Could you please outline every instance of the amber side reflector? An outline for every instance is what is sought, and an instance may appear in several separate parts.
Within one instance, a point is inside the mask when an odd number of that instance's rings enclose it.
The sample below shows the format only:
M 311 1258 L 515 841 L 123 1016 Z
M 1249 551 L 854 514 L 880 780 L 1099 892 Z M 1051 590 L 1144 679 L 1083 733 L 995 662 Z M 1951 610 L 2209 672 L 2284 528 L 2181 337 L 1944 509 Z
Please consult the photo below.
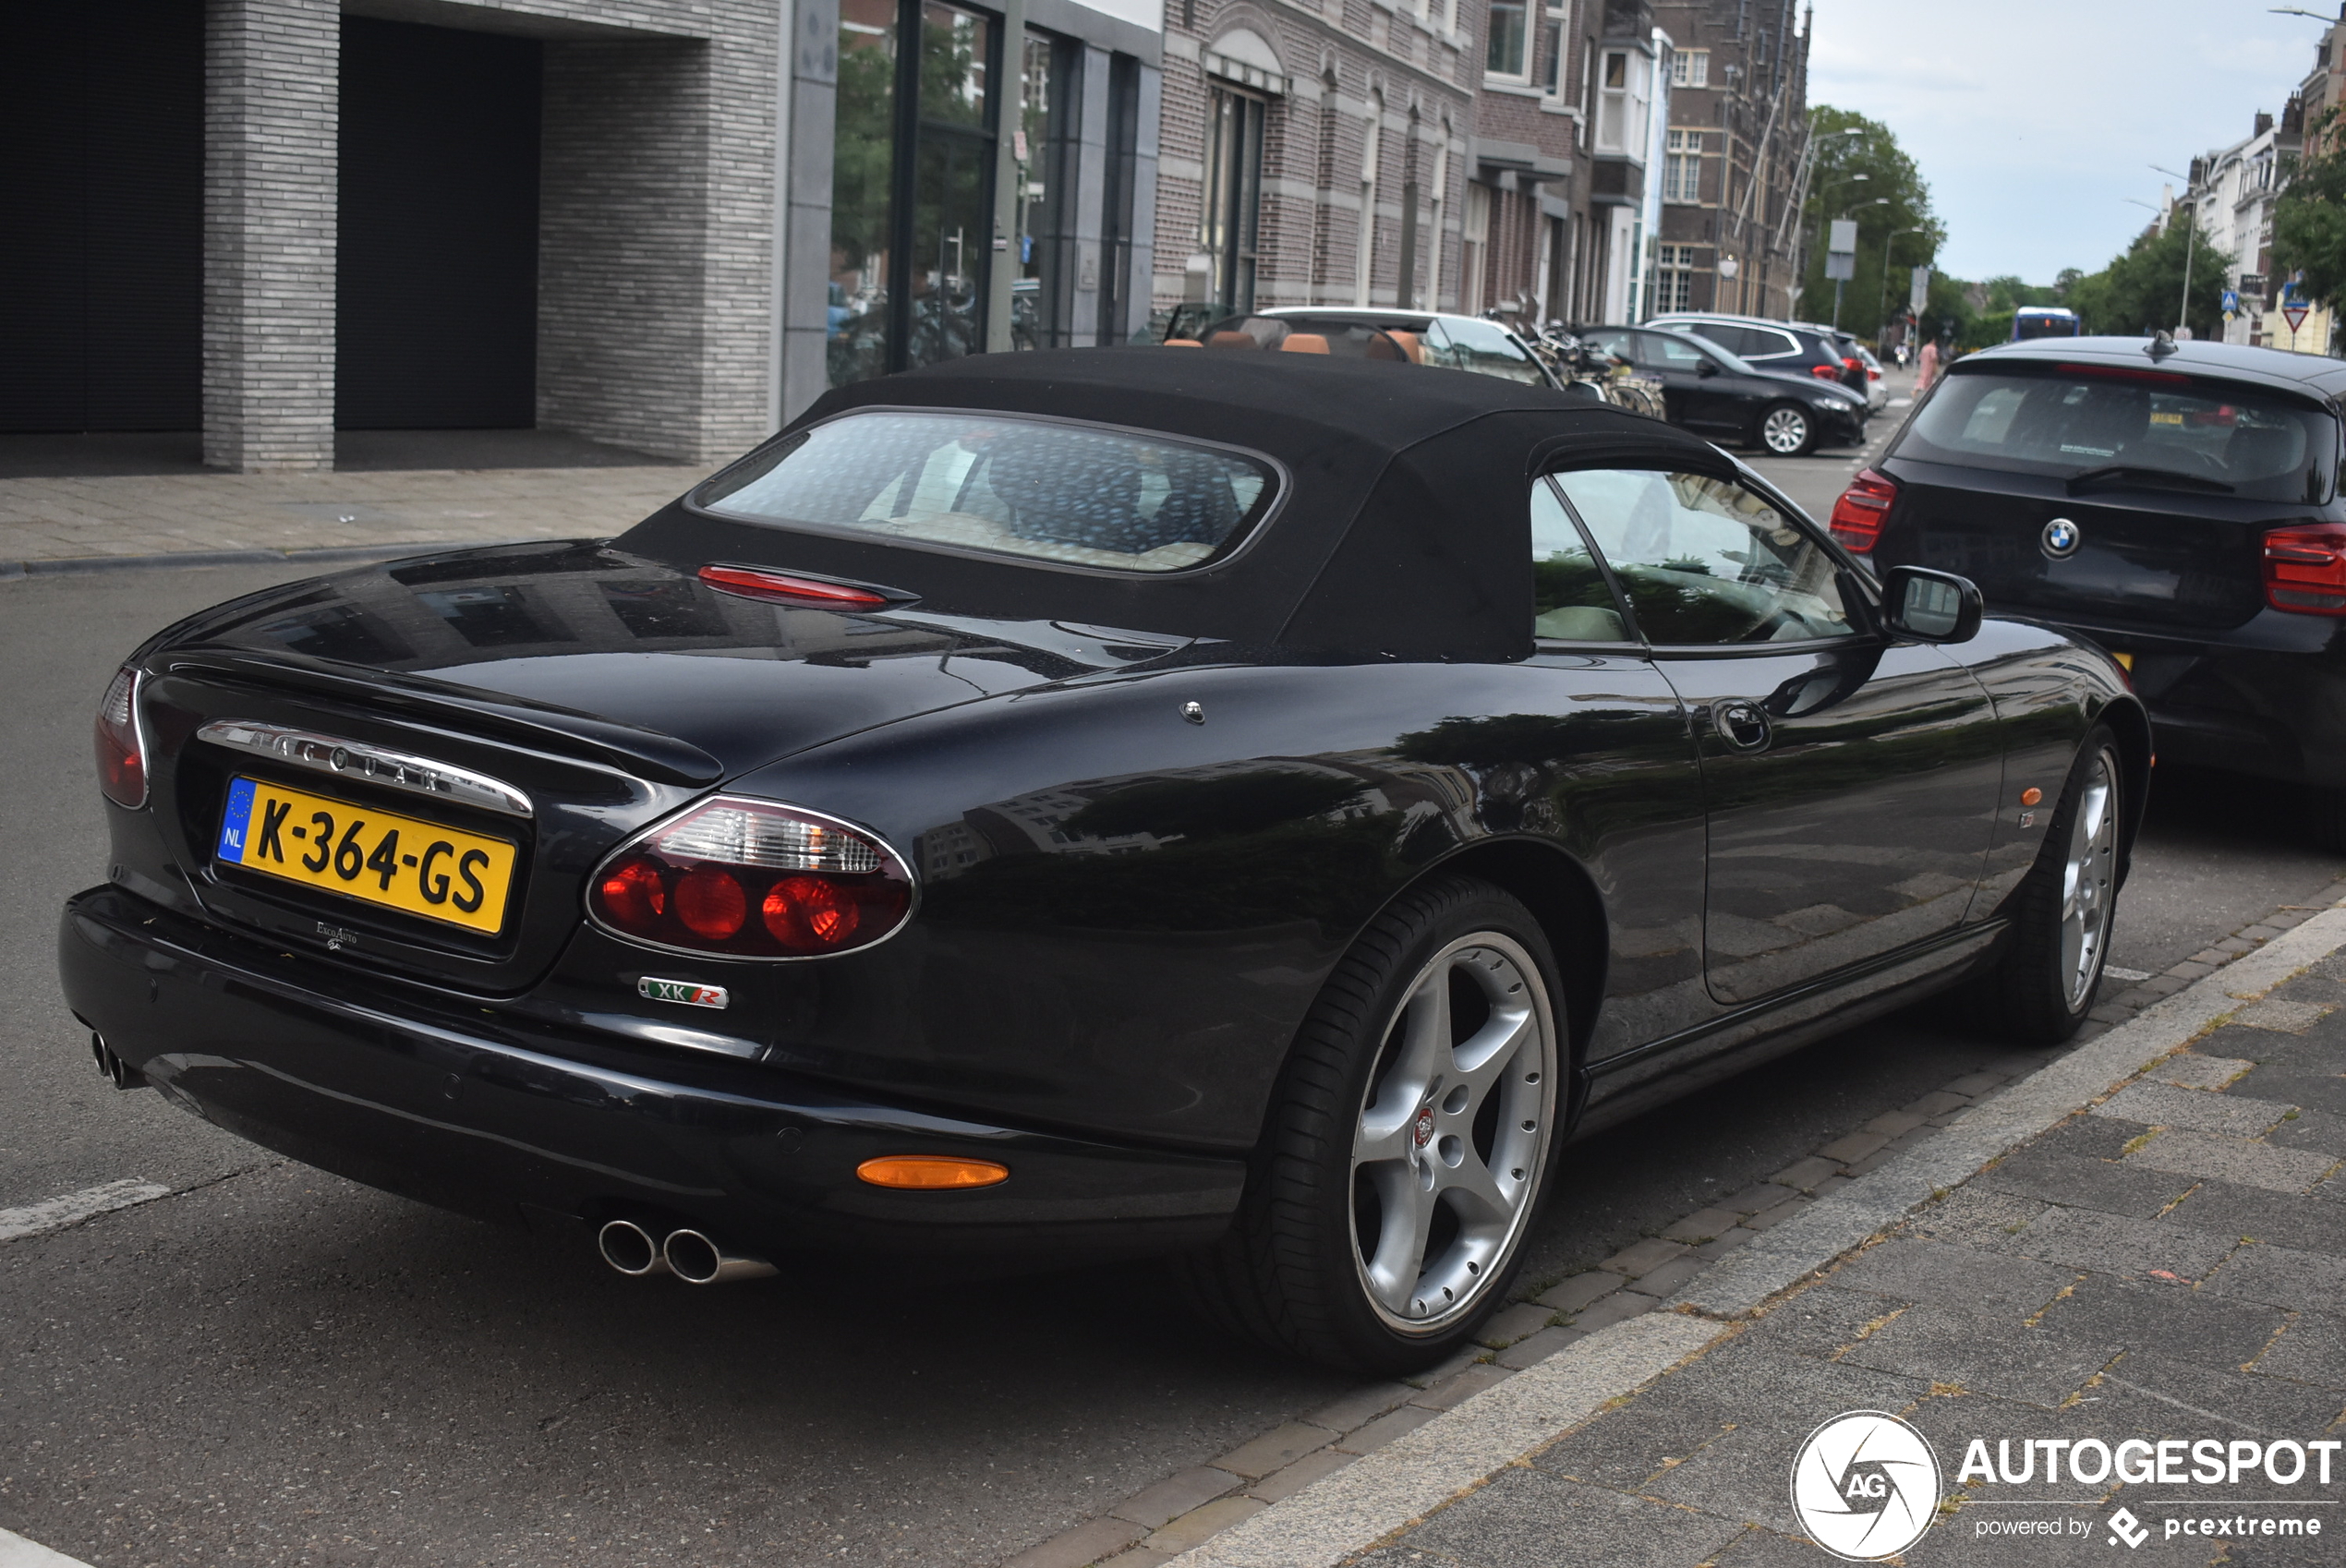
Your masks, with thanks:
M 1005 1181 L 1010 1174 L 1006 1166 L 990 1161 L 932 1155 L 881 1156 L 862 1162 L 855 1174 L 865 1183 L 885 1188 L 919 1190 L 937 1190 L 987 1187 Z
M 2032 786 L 2023 790 L 2020 797 L 2020 803 L 2024 806 L 2033 806 L 2040 803 L 2043 797 L 2041 790 Z

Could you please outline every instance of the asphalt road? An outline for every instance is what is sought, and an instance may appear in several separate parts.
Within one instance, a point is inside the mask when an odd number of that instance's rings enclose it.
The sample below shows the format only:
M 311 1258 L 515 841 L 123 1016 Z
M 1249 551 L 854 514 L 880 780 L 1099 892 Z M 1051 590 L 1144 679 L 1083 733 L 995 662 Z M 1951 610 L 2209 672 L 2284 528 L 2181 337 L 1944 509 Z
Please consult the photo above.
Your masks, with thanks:
M 100 1080 L 53 983 L 54 918 L 61 898 L 103 874 L 89 716 L 116 660 L 146 633 L 181 613 L 287 574 L 218 569 L 0 583 L 0 665 L 12 689 L 0 746 L 9 817 L 0 865 L 0 1209 L 135 1176 L 183 1189 L 171 1198 L 0 1249 L 0 1525 L 94 1563 L 573 1564 L 884 1562 L 984 1565 L 1334 1396 L 1350 1381 L 1234 1346 L 1187 1320 L 1148 1266 L 992 1280 L 804 1262 L 775 1281 L 713 1291 L 618 1278 L 579 1248 L 490 1228 L 274 1160 L 141 1093 L 117 1094 Z M 1568 1151 L 1559 1201 L 1528 1264 L 1533 1277 L 1557 1276 L 1777 1169 L 1870 1116 L 2009 1055 L 1910 1013 L 1855 1031 Z M 2163 779 L 2119 919 L 2115 962 L 2157 971 L 2278 904 L 2305 902 L 2346 867 L 2293 842 L 2287 800 L 2211 780 Z M 1820 514 L 1851 468 L 1844 452 L 1767 466 Z

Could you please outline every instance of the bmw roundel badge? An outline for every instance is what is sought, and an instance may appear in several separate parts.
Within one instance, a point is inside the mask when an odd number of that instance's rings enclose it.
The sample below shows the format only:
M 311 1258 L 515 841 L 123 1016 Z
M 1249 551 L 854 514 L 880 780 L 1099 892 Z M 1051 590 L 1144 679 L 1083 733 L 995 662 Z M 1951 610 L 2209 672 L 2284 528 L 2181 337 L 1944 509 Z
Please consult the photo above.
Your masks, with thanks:
M 2065 518 L 2055 518 L 2046 525 L 2040 536 L 2040 550 L 2050 560 L 2065 560 L 2074 555 L 2082 540 L 2081 531 L 2074 522 Z

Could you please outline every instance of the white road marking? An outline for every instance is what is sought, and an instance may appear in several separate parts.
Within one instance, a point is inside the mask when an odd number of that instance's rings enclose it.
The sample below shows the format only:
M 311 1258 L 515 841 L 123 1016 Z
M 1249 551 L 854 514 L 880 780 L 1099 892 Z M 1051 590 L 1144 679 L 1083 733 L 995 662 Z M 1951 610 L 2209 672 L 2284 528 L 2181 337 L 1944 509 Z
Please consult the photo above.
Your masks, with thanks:
M 169 1195 L 172 1189 L 160 1184 L 134 1178 L 108 1183 L 26 1206 L 0 1210 L 0 1242 L 13 1241 L 64 1228 L 102 1213 L 150 1201 Z M 0 1541 L 0 1568 L 16 1568 L 16 1561 L 6 1556 L 7 1545 Z
M 0 1527 L 0 1568 L 89 1568 L 88 1564 L 48 1549 Z

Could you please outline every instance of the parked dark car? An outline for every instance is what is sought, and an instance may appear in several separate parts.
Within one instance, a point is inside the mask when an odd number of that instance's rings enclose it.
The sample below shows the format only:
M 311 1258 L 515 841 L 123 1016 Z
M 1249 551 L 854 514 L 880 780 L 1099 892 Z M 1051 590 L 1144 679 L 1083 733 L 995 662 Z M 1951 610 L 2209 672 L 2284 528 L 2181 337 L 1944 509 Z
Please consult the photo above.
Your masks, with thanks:
M 1736 315 L 1689 311 L 1663 313 L 1648 320 L 1647 327 L 1699 333 L 1763 369 L 1792 372 L 1845 387 L 1866 397 L 1868 379 L 1854 338 L 1827 326 Z
M 110 873 L 67 905 L 59 938 L 65 991 L 108 1073 L 294 1158 L 470 1213 L 596 1236 L 615 1267 L 702 1281 L 828 1268 L 819 1251 L 853 1247 L 1041 1261 L 1167 1251 L 1206 1309 L 1277 1346 L 1342 1364 L 1405 1369 L 1453 1352 L 1504 1295 L 1562 1140 L 1959 980 L 2013 1039 L 2058 1040 L 2090 1008 L 2147 771 L 2147 726 L 2105 654 L 2053 630 L 1981 619 L 1968 584 L 1918 568 L 1875 581 L 1774 489 L 1704 441 L 1550 388 L 1432 369 L 1407 388 L 1373 363 L 1145 348 L 976 357 L 834 391 L 783 433 L 617 539 L 448 552 L 264 590 L 184 621 L 136 650 L 99 712 Z
M 2346 366 L 2334 359 L 2223 344 L 2086 337 L 2014 344 L 1962 357 L 1913 412 L 1876 468 L 1863 472 L 1835 505 L 1832 525 L 1846 545 L 1884 567 L 1919 563 L 1972 576 L 1993 608 L 2068 627 L 2115 652 L 2150 709 L 2162 759 L 2313 787 L 2305 830 L 2328 847 L 2346 849 L 2346 513 L 2337 488 Z
M 1819 379 L 1762 369 L 1705 337 L 1690 332 L 1615 327 L 1580 329 L 1581 341 L 1629 360 L 1639 373 L 1661 382 L 1669 422 L 1718 440 L 1755 447 L 1779 456 L 1803 455 L 1820 446 L 1843 446 L 1861 441 L 1868 407 L 1864 395 Z

